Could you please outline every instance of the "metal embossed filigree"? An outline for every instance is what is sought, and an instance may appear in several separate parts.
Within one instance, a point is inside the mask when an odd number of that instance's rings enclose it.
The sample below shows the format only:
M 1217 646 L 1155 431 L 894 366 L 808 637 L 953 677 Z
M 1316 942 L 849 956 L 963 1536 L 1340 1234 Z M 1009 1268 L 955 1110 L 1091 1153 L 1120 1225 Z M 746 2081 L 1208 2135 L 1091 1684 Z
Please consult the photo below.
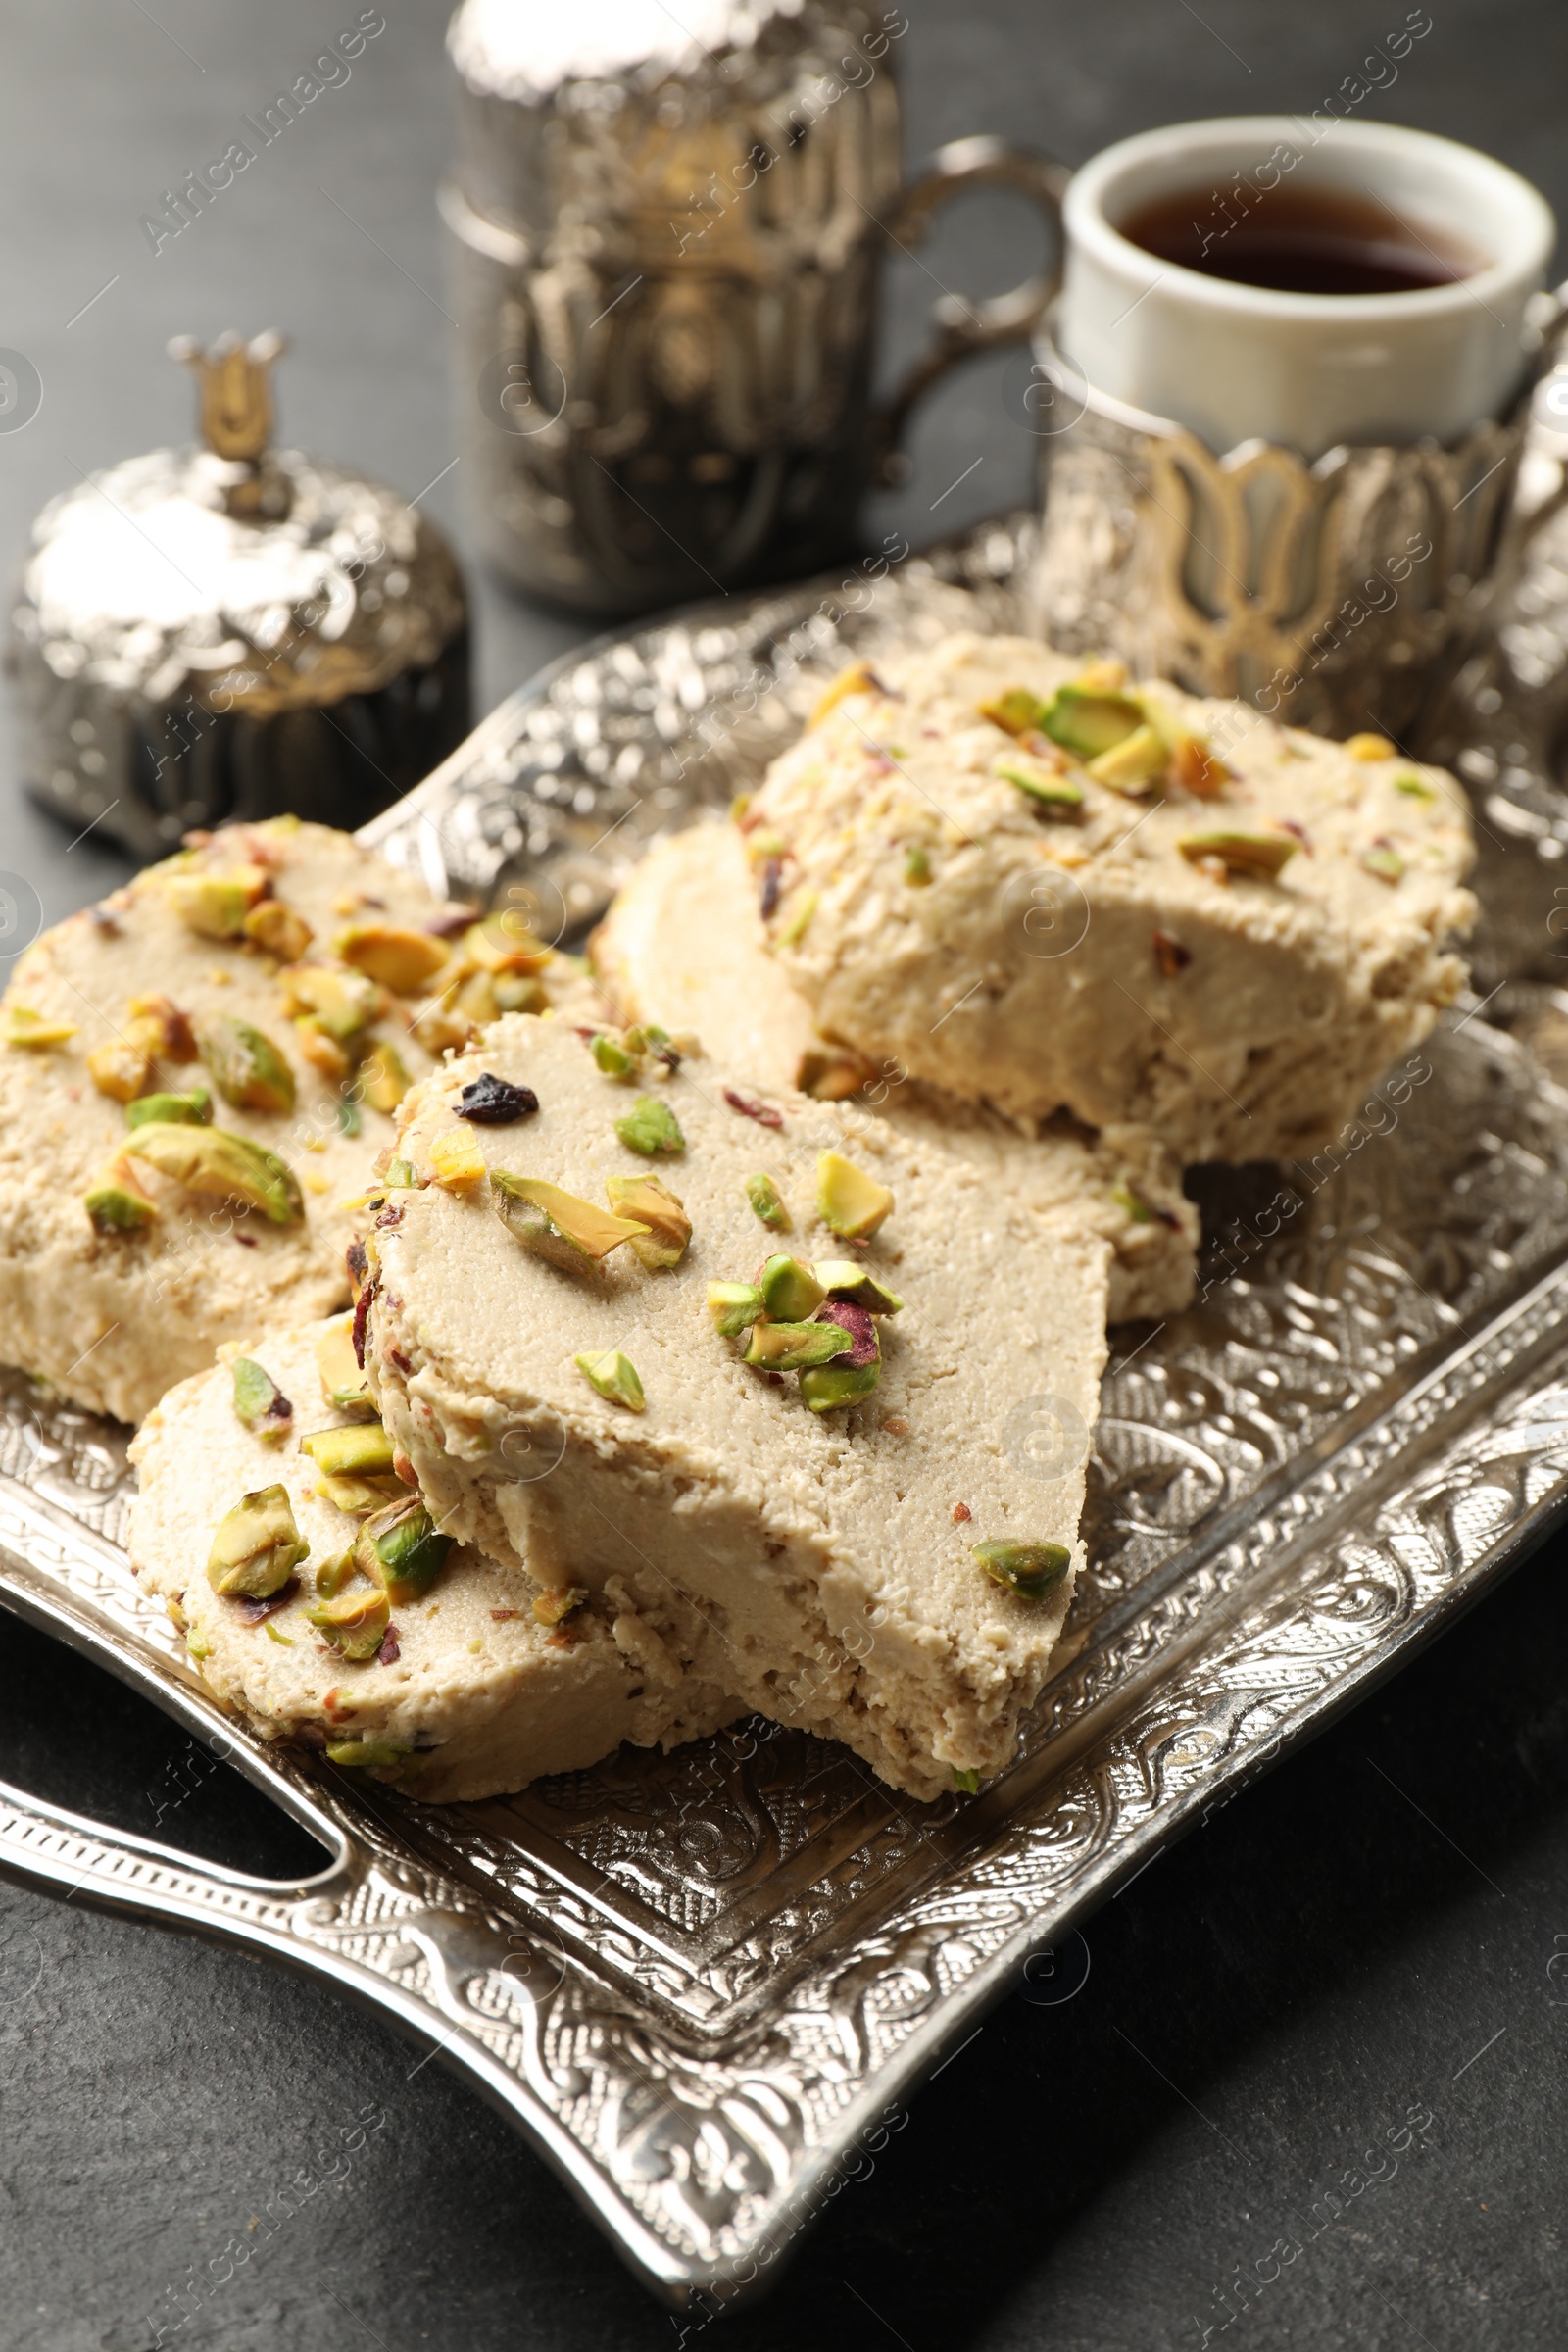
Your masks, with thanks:
M 921 1807 L 887 1790 L 846 1750 L 754 1720 L 665 1757 L 635 1750 L 487 1804 L 423 1808 L 273 1751 L 220 1713 L 117 1549 L 126 1482 L 122 1436 L 15 1376 L 0 1384 L 0 1588 L 9 1602 L 94 1654 L 210 1738 L 321 1839 L 322 1872 L 299 1887 L 258 1885 L 0 1790 L 0 1866 L 55 1888 L 234 1938 L 379 2002 L 497 2097 L 573 2183 L 642 2277 L 674 2299 L 738 2291 L 763 2277 L 822 2202 L 832 2174 L 1018 1971 L 1203 1808 L 1223 1799 L 1503 1570 L 1568 1508 L 1568 1098 L 1505 1026 L 1540 1039 L 1559 992 L 1525 978 L 1456 1015 L 1383 1082 L 1330 1151 L 1295 1168 L 1206 1173 L 1202 1291 L 1187 1315 L 1118 1343 L 1106 1379 L 1069 1658 L 1042 1695 L 1010 1772 L 981 1796 Z M 753 777 L 826 670 L 892 638 L 1015 618 L 1029 534 L 1000 524 L 933 556 L 661 623 L 559 663 L 374 831 L 392 855 L 473 889 L 525 880 L 565 924 L 591 916 L 646 840 Z M 1444 718 L 1461 746 L 1489 740 L 1488 671 L 1478 667 Z M 1530 850 L 1517 894 L 1544 925 L 1553 909 L 1553 866 Z M 1554 825 L 1568 817 L 1543 761 L 1528 786 Z

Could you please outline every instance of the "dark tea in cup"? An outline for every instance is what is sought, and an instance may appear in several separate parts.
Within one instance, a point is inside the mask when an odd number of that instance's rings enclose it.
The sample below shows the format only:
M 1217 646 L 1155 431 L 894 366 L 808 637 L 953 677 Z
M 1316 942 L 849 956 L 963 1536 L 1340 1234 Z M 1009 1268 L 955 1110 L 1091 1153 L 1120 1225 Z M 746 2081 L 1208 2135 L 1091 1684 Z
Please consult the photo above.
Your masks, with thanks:
M 1157 259 L 1208 275 L 1263 289 L 1313 295 L 1390 295 L 1452 284 L 1488 267 L 1487 257 L 1450 233 L 1413 219 L 1372 192 L 1322 184 L 1268 189 L 1193 186 L 1141 203 L 1115 222 L 1121 235 Z

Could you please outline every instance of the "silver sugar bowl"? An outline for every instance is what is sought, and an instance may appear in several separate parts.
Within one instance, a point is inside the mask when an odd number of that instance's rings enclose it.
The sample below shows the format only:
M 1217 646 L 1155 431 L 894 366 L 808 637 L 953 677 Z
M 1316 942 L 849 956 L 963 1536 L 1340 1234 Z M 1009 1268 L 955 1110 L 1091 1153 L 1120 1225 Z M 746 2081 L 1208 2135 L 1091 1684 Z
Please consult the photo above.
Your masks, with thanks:
M 458 335 L 458 425 L 468 528 L 490 561 L 516 585 L 583 611 L 613 615 L 815 568 L 852 544 L 858 502 L 871 482 L 897 477 L 899 437 L 912 402 L 960 357 L 1030 333 L 1053 290 L 1047 274 L 987 303 L 943 298 L 934 347 L 884 410 L 871 401 L 879 270 L 890 235 L 907 247 L 948 195 L 980 181 L 1010 185 L 1038 199 L 1053 223 L 1061 169 L 988 138 L 956 142 L 914 187 L 903 189 L 894 57 L 908 18 L 865 0 L 694 0 L 675 13 L 651 0 L 556 13 L 505 0 L 464 0 L 448 38 L 462 88 L 459 163 L 440 200 L 452 242 Z
M 132 458 L 59 495 L 39 514 L 10 615 L 6 653 L 24 781 L 31 796 L 75 827 L 96 826 L 143 859 L 166 854 L 188 828 L 289 811 L 351 829 L 404 794 L 463 739 L 470 724 L 468 609 L 455 557 L 438 529 L 393 491 L 292 450 L 272 448 L 271 367 L 284 345 L 270 333 L 246 343 L 227 335 L 207 352 L 183 337 L 170 348 L 199 378 L 203 445 Z

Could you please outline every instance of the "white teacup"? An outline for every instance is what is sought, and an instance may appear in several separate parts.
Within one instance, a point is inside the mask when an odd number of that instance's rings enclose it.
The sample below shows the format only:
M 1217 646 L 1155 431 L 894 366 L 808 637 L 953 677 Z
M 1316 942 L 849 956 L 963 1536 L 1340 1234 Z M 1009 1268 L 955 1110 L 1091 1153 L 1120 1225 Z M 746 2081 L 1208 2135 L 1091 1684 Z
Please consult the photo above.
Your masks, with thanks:
M 1502 415 L 1523 382 L 1535 339 L 1526 320 L 1532 296 L 1543 286 L 1556 232 L 1552 212 L 1535 188 L 1505 166 L 1459 143 L 1386 123 L 1334 120 L 1327 129 L 1292 117 L 1260 116 L 1172 125 L 1126 139 L 1103 151 L 1074 175 L 1064 200 L 1065 277 L 1056 329 L 1059 348 L 1100 395 L 1182 424 L 1219 454 L 1254 438 L 1293 448 L 1310 462 L 1337 444 L 1406 444 L 1428 436 L 1447 444 L 1484 418 Z M 1390 293 L 1300 293 L 1252 285 L 1161 259 L 1121 233 L 1122 226 L 1155 200 L 1194 190 L 1204 202 L 1201 233 L 1222 238 L 1277 186 L 1373 200 L 1437 254 L 1460 253 L 1475 267 L 1448 282 Z

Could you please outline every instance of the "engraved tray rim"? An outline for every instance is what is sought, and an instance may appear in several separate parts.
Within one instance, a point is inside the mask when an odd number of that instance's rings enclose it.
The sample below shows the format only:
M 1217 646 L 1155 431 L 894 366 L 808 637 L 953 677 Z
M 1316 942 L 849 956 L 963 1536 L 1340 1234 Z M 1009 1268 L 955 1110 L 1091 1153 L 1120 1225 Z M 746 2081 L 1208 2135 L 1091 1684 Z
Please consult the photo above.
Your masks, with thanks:
M 1568 1516 L 1568 1229 L 1511 1289 L 1421 1352 L 1418 1377 L 1301 1449 L 1294 1481 L 1264 1485 L 1211 1544 L 1181 1544 L 1128 1619 L 1161 1622 L 1142 1656 L 1132 1642 L 1097 1693 L 1094 1664 L 1114 1639 L 1095 1634 L 1045 1693 L 1062 1727 L 969 1806 L 932 1808 L 924 1864 L 826 1931 L 781 1978 L 708 2021 L 679 2022 L 527 1893 L 493 1894 L 475 1869 L 443 1866 L 433 1839 L 399 1826 L 400 1803 L 272 1750 L 223 1711 L 185 1662 L 172 1630 L 134 1590 L 122 1554 L 93 1523 L 21 1478 L 0 1472 L 0 1600 L 130 1683 L 230 1761 L 323 1844 L 322 1870 L 298 1887 L 255 1881 L 51 1807 L 0 1782 L 0 1872 L 35 1886 L 220 1938 L 321 1976 L 446 2058 L 531 2138 L 644 2283 L 678 2308 L 753 2292 L 808 2227 L 845 2157 L 967 2034 L 1019 1970 L 1212 1807 L 1267 1769 L 1290 1740 L 1319 1730 L 1444 1629 Z M 806 582 L 616 628 L 563 654 L 481 721 L 463 748 L 360 836 L 449 886 L 453 863 L 443 822 L 564 681 L 645 639 L 734 626 L 747 614 L 808 615 L 821 584 Z M 939 581 L 984 589 L 967 557 L 1009 533 L 1014 563 L 1026 559 L 1030 526 L 1010 516 L 912 560 Z M 551 848 L 570 871 L 577 853 L 557 825 Z M 1481 1058 L 1518 1052 L 1488 1027 Z

